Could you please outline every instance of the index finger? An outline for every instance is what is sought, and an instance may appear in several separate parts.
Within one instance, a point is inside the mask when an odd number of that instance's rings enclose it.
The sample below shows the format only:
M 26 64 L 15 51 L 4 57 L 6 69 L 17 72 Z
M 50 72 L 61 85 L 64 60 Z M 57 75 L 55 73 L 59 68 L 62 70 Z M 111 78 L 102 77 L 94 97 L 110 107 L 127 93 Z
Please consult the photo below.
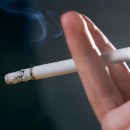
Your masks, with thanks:
M 89 31 L 86 23 L 80 14 L 79 14 L 75 12 L 70 12 L 65 14 L 64 14 L 61 19 L 62 26 L 65 33 L 66 39 L 72 56 L 76 64 L 78 71 L 88 97 L 91 104 L 96 114 L 100 121 L 101 121 L 105 114 L 123 103 L 123 100 L 119 92 L 115 86 L 112 80 L 107 72 L 106 67 L 95 44 L 93 39 Z

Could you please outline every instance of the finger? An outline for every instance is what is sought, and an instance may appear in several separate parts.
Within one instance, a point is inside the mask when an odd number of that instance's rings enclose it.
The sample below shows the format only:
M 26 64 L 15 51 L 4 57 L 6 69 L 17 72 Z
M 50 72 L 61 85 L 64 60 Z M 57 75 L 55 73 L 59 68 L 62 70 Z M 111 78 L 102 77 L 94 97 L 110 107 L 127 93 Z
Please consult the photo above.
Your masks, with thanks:
M 128 130 L 126 129 L 130 130 L 127 128 L 130 128 L 130 101 L 128 102 L 123 105 L 112 111 L 107 114 L 106 115 L 103 119 L 102 122 L 102 130 Z
M 125 100 L 126 101 L 130 99 L 130 86 L 129 88 L 130 82 L 130 76 L 128 66 L 124 63 L 117 63 L 119 64 L 114 64 L 109 66 L 109 70 L 113 80 L 116 85 L 120 91 L 122 93 Z M 95 42 L 95 43 L 101 52 L 113 50 L 115 50 L 115 47 L 110 43 L 106 37 L 100 30 L 100 28 L 99 30 L 90 19 L 83 15 L 82 15 L 86 22 L 88 26 L 90 32 Z
M 88 29 L 87 25 L 81 15 L 75 12 L 70 12 L 65 14 L 61 17 L 61 21 L 63 29 L 65 33 L 66 39 L 72 56 L 75 62 L 81 79 L 87 94 L 90 102 L 100 121 L 104 115 L 109 111 L 113 109 L 119 105 L 122 104 L 123 101 L 120 95 L 112 81 L 107 72 L 103 61 L 100 55 L 99 56 L 99 51 L 95 45 L 95 44 Z

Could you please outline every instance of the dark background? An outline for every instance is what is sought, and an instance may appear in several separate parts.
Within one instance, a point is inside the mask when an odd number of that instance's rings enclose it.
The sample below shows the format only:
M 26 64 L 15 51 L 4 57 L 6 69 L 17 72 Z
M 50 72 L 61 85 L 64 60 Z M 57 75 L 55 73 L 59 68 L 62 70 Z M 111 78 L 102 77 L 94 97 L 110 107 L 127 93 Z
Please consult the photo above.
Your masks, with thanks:
M 36 30 L 31 26 L 29 21 L 22 16 L 13 14 L 6 11 L 0 8 L 0 75 L 0 130 L 100 130 L 100 126 L 93 112 L 85 94 L 84 90 L 77 73 L 50 78 L 37 81 L 30 81 L 30 82 L 13 85 L 6 85 L 4 82 L 4 75 L 10 72 L 29 67 L 33 65 L 37 65 L 66 59 L 71 58 L 64 39 L 64 36 L 62 35 L 57 38 L 52 38 L 54 37 L 48 35 L 48 41 L 42 41 L 43 46 L 40 47 L 39 53 L 34 56 L 27 51 L 26 47 L 31 41 L 32 37 L 35 37 L 36 33 L 31 33 Z M 3 6 L 7 6 L 9 7 L 14 6 L 20 8 L 31 8 L 36 10 L 44 14 L 46 10 L 50 10 L 54 12 L 60 16 L 62 14 L 67 11 L 71 10 L 75 10 L 88 16 L 106 35 L 111 42 L 118 48 L 126 47 L 129 46 L 130 36 L 130 1 L 127 0 L 122 2 L 115 0 L 71 0 L 27 0 L 1 0 L 0 3 Z M 39 42 L 36 42 L 35 45 L 39 46 Z M 35 51 L 35 48 L 32 50 Z M 28 58 L 29 56 L 31 60 Z

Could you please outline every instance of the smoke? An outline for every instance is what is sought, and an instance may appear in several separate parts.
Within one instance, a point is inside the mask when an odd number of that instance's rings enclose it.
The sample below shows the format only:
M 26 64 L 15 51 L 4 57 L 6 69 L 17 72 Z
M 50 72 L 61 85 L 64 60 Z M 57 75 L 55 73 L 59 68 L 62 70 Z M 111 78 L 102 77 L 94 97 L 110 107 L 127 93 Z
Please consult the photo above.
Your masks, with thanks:
M 15 0 L 11 1 L 8 1 L 8 3 L 0 5 L 0 9 L 1 9 L 7 13 L 11 15 L 15 15 L 20 17 L 27 20 L 25 21 L 28 21 L 29 31 L 27 30 L 28 33 L 30 33 L 30 37 L 27 44 L 26 43 L 25 48 L 29 61 L 32 57 L 32 54 L 34 57 L 34 55 L 36 56 L 44 46 L 46 44 L 47 44 L 50 39 L 52 39 L 50 40 L 56 39 L 62 35 L 62 31 L 59 20 L 59 16 L 53 12 L 48 10 L 43 11 L 45 12 L 40 12 L 36 10 L 29 8 L 25 8 L 21 7 L 13 6 L 11 2 L 15 2 Z

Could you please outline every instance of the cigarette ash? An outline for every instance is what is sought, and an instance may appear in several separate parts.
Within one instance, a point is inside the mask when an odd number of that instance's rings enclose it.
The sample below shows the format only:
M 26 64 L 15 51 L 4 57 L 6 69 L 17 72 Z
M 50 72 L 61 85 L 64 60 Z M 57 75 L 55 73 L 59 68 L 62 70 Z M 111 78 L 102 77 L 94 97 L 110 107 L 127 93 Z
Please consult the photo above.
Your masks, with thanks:
M 8 84 L 15 84 L 21 82 L 25 82 L 29 80 L 32 80 L 33 78 L 31 75 L 31 68 L 27 68 L 29 69 L 23 69 L 19 71 L 7 74 L 5 77 L 5 82 Z

